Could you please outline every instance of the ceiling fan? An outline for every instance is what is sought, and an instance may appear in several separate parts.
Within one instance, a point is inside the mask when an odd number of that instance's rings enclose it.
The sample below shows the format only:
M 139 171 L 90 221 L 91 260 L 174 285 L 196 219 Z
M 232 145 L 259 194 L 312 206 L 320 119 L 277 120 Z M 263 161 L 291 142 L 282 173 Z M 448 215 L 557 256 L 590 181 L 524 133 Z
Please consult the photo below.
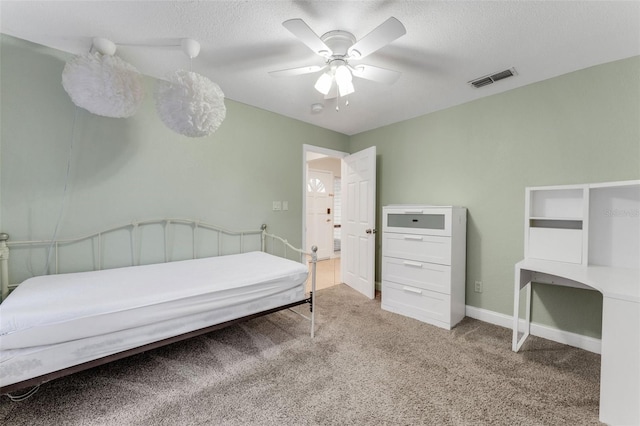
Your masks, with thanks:
M 283 22 L 283 26 L 299 39 L 315 53 L 324 58 L 325 62 L 324 66 L 314 65 L 268 72 L 275 77 L 284 77 L 323 72 L 318 79 L 314 87 L 328 99 L 345 96 L 355 91 L 351 77 L 356 77 L 392 85 L 401 76 L 400 72 L 370 65 L 349 63 L 363 58 L 392 42 L 406 33 L 404 25 L 395 17 L 391 17 L 359 40 L 356 40 L 355 36 L 349 32 L 341 30 L 330 31 L 319 37 L 314 32 L 302 19 L 293 19 Z

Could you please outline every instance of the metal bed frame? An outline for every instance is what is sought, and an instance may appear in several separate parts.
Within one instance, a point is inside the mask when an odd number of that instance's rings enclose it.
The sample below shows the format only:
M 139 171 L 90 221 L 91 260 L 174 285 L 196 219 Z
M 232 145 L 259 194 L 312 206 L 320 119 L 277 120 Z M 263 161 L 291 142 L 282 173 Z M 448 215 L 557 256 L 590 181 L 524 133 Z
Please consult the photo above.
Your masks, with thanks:
M 245 321 L 304 304 L 309 304 L 310 316 L 291 310 L 311 322 L 310 335 L 312 339 L 315 334 L 315 307 L 317 247 L 313 245 L 311 253 L 295 247 L 285 239 L 267 232 L 267 225 L 263 224 L 260 230 L 232 231 L 204 222 L 188 219 L 153 219 L 151 220 L 139 221 L 113 227 L 94 233 L 72 238 L 51 240 L 9 241 L 9 234 L 0 233 L 0 278 L 1 300 L 7 299 L 10 289 L 19 285 L 9 285 L 9 256 L 11 247 L 41 247 L 48 248 L 54 259 L 51 275 L 59 273 L 59 249 L 67 245 L 84 241 L 90 241 L 97 246 L 97 261 L 93 270 L 103 269 L 102 260 L 103 235 L 117 231 L 130 230 L 130 266 L 140 265 L 140 257 L 136 243 L 140 237 L 140 229 L 147 225 L 162 225 L 164 229 L 164 262 L 170 262 L 169 247 L 170 231 L 171 225 L 184 225 L 192 227 L 192 249 L 193 259 L 198 258 L 197 243 L 201 229 L 215 232 L 217 236 L 217 255 L 223 255 L 222 236 L 237 237 L 239 241 L 239 250 L 233 252 L 244 253 L 244 237 L 261 235 L 261 250 L 267 253 L 267 241 L 271 242 L 273 252 L 277 243 L 281 244 L 282 250 L 280 257 L 288 258 L 290 251 L 299 256 L 299 261 L 305 264 L 309 262 L 311 266 L 311 291 L 305 299 L 285 305 L 164 339 L 49 373 L 5 386 L 0 386 L 0 395 L 8 394 L 29 387 L 38 386 L 49 381 L 140 353 L 221 329 Z

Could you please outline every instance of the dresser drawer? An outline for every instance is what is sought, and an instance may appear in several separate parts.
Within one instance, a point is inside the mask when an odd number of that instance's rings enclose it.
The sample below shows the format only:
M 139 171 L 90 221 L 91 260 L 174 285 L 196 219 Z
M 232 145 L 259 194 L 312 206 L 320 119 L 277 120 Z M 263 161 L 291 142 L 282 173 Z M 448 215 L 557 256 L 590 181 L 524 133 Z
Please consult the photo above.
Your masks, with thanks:
M 384 257 L 382 265 L 382 279 L 423 289 L 428 290 L 436 291 L 441 293 L 450 294 L 451 270 L 450 266 L 389 257 Z
M 450 320 L 450 304 L 451 300 L 449 295 L 387 281 L 383 281 L 382 288 L 382 308 L 386 310 L 400 314 L 447 329 L 451 329 Z
M 383 232 L 407 233 L 411 233 L 427 235 L 451 236 L 452 218 L 452 209 L 448 207 L 405 206 L 397 206 L 393 207 L 385 207 L 383 217 Z
M 428 262 L 446 265 L 451 265 L 451 238 L 447 237 L 407 234 L 383 233 L 383 256 L 399 258 L 424 262 Z

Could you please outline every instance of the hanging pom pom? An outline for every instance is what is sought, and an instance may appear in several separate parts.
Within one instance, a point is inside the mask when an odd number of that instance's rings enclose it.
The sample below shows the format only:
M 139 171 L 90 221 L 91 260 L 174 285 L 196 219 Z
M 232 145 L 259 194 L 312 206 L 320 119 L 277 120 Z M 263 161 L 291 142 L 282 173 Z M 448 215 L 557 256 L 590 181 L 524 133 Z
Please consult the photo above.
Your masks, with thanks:
M 190 71 L 178 70 L 171 74 L 168 81 L 159 81 L 156 87 L 155 95 L 156 107 L 160 118 L 167 127 L 180 134 L 191 137 L 203 137 L 215 132 L 226 117 L 226 108 L 224 102 L 224 94 L 218 85 L 202 75 Z
M 125 118 L 134 115 L 144 99 L 144 90 L 140 73 L 131 65 L 116 56 L 105 55 L 95 52 L 77 56 L 66 63 L 62 75 L 62 85 L 74 104 L 96 115 L 115 118 Z

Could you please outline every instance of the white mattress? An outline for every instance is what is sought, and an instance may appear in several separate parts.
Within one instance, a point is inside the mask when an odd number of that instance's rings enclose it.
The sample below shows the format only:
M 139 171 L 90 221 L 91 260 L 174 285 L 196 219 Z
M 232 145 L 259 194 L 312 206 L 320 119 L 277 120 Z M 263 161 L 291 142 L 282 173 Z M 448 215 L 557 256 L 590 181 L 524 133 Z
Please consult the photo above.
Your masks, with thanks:
M 255 302 L 248 302 L 243 304 L 200 313 L 130 329 L 126 329 L 106 334 L 50 345 L 0 351 L 0 386 L 6 386 L 66 368 L 161 340 L 262 311 L 278 307 L 304 299 L 304 285 L 278 293 Z
M 208 320 L 200 328 L 269 309 L 278 305 L 265 307 L 265 301 L 279 300 L 278 295 L 284 295 L 283 304 L 304 299 L 304 285 L 308 272 L 305 266 L 296 262 L 260 252 L 242 254 L 99 271 L 36 277 L 26 280 L 0 305 L 0 370 L 8 359 L 15 356 L 16 350 L 37 351 L 46 346 L 57 345 L 151 327 L 182 318 L 189 318 L 200 315 Z M 7 372 L 0 371 L 0 379 Z

